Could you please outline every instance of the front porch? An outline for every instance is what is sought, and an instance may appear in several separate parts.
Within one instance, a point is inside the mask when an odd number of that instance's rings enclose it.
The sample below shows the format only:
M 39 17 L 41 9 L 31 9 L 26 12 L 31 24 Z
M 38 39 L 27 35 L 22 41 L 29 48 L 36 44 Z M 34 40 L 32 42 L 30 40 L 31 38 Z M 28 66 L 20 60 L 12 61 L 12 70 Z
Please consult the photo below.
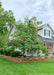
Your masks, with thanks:
M 49 54 L 52 55 L 50 54 L 54 53 L 54 42 L 46 41 L 44 41 L 46 47 L 48 48 L 50 46 L 52 48 L 52 52 L 49 48 Z

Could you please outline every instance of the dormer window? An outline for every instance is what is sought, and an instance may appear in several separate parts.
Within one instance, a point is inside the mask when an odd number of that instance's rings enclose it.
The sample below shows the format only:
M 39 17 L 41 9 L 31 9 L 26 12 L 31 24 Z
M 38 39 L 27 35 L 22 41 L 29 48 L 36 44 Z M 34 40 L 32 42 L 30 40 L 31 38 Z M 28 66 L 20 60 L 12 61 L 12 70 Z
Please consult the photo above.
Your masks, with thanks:
M 50 31 L 49 30 L 45 30 L 44 28 L 44 36 L 50 37 Z

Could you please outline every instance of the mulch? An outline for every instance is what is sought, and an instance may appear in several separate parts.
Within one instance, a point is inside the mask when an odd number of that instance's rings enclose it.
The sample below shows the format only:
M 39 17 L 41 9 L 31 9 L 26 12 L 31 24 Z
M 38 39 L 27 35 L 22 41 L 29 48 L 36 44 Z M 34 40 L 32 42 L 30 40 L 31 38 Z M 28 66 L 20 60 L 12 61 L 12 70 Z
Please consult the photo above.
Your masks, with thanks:
M 28 57 L 19 57 L 21 58 L 17 57 L 13 57 L 4 55 L 0 55 L 1 56 L 2 56 L 7 59 L 15 62 L 28 62 L 35 61 L 39 61 L 50 60 L 54 60 L 54 56 L 52 59 L 51 56 L 48 56 L 48 58 L 45 58 L 46 57 L 44 56 L 37 57 L 38 56 Z M 38 58 L 38 60 L 35 60 L 36 57 Z M 45 59 L 41 59 L 41 57 L 44 57 L 44 58 Z M 28 60 L 31 58 L 32 58 L 32 60 Z

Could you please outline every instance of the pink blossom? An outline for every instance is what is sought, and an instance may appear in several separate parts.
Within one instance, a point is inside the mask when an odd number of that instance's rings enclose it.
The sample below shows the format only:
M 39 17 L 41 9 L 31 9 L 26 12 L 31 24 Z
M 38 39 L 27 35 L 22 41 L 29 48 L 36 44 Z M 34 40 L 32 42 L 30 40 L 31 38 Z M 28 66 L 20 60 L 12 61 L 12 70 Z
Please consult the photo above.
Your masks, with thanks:
M 13 40 L 12 38 L 11 40 Z
M 24 49 L 26 49 L 25 46 Z
M 33 40 L 32 43 L 33 44 L 34 44 Z
M 29 46 L 30 46 L 30 44 L 26 45 Z
M 20 42 L 20 40 L 17 41 Z
M 23 42 L 23 40 L 20 41 Z
M 4 39 L 7 40 L 9 39 Z
M 34 48 L 33 46 L 32 48 Z
M 14 41 L 11 42 L 14 44 Z
M 4 40 L 1 41 L 4 42 Z
M 8 44 L 8 42 L 5 43 Z
M 30 49 L 31 49 L 31 47 L 27 47 Z

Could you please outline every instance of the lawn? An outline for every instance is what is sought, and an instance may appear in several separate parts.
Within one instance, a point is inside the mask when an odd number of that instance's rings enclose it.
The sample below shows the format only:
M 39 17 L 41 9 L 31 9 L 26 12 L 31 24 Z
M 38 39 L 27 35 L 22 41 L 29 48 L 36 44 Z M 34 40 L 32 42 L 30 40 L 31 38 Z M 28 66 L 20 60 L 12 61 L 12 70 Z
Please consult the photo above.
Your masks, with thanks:
M 10 60 L 3 58 L 5 57 L 0 56 L 0 75 L 54 75 L 53 72 L 54 74 L 54 60 L 41 61 L 33 62 L 21 62 L 21 63 L 9 61 Z

